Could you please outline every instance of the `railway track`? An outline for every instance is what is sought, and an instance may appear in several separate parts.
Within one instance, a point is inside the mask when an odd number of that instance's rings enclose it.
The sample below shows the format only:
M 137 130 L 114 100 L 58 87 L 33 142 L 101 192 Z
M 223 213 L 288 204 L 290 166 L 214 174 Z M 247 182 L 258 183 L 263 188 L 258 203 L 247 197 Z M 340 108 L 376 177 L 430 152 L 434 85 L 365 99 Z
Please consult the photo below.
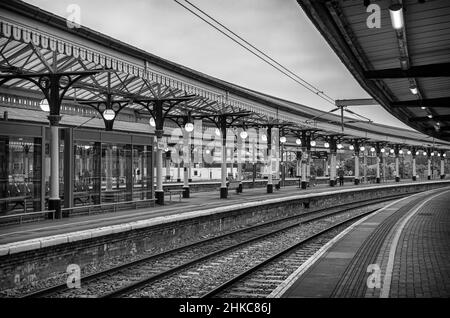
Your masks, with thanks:
M 68 289 L 65 283 L 24 295 L 26 297 L 111 297 L 132 296 L 135 291 L 152 285 L 159 286 L 161 282 L 177 275 L 184 279 L 193 275 L 200 277 L 200 272 L 191 271 L 191 268 L 227 253 L 241 253 L 245 254 L 249 251 L 239 252 L 240 247 L 262 244 L 257 242 L 264 240 L 268 241 L 270 237 L 284 232 L 293 231 L 297 228 L 308 228 L 308 224 L 316 223 L 340 215 L 353 210 L 396 199 L 405 195 L 396 195 L 391 197 L 343 205 L 338 207 L 308 212 L 241 229 L 184 246 L 117 266 L 83 277 L 81 281 L 81 289 Z M 204 269 L 214 270 L 215 265 L 226 263 L 226 258 L 218 263 L 213 263 L 212 268 L 207 265 Z M 200 288 L 200 296 L 207 293 Z M 158 297 L 158 293 L 150 293 L 152 297 Z M 164 292 L 163 297 L 171 296 Z M 183 276 L 183 271 L 190 273 Z

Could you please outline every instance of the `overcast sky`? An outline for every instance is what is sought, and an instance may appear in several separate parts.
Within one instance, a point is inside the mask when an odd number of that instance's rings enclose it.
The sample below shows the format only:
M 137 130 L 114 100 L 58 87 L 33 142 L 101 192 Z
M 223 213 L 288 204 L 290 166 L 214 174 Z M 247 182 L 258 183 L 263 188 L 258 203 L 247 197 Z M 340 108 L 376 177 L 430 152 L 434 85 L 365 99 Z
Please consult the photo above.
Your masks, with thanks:
M 315 108 L 327 111 L 333 109 L 331 105 L 272 68 L 196 17 L 172 0 L 57 0 L 26 0 L 31 4 L 64 17 L 68 16 L 67 8 L 69 4 L 78 4 L 81 9 L 81 24 L 156 55 L 223 80 L 271 95 L 303 104 Z M 191 0 L 191 2 L 205 11 L 264 52 L 335 99 L 368 98 L 370 97 L 359 85 L 309 20 L 295 0 Z M 403 128 L 409 128 L 379 106 L 351 107 L 351 109 L 377 122 Z

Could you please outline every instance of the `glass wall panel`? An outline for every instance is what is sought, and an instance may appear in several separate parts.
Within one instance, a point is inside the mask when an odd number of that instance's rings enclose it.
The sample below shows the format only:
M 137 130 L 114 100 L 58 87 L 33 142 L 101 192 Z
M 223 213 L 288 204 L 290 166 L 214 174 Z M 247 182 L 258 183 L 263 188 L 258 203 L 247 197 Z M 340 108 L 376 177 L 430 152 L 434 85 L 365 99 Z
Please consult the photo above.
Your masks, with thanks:
M 28 138 L 5 136 L 0 136 L 0 213 L 4 214 L 10 211 L 26 212 L 27 211 L 41 211 L 41 206 L 40 189 L 42 168 L 41 170 L 41 148 L 42 138 Z
M 99 201 L 99 191 L 95 191 L 96 186 L 95 161 L 94 157 L 95 143 L 93 142 L 84 142 L 78 141 L 74 147 L 74 205 L 94 204 Z

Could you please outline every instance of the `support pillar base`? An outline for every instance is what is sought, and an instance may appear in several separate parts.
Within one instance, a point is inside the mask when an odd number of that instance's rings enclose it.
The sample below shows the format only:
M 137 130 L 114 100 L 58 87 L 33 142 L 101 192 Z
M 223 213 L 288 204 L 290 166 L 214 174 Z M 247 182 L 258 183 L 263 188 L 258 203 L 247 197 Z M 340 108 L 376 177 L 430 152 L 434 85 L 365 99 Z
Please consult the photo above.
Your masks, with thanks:
M 441 175 L 440 178 L 441 179 L 445 179 L 445 175 Z
M 329 185 L 332 187 L 336 186 L 335 185 L 335 181 L 330 179 L 329 181 Z
M 354 184 L 357 185 L 359 185 L 360 181 L 360 179 L 359 178 L 355 178 L 354 180 Z
M 189 198 L 190 196 L 190 188 L 188 187 L 183 187 L 183 198 Z
M 301 189 L 306 189 L 307 187 L 307 181 L 302 181 L 301 184 Z
M 376 179 L 376 183 L 380 183 L 381 181 L 381 180 L 378 176 Z
M 51 210 L 55 210 L 54 217 L 55 219 L 59 219 L 62 217 L 61 210 L 61 201 L 58 197 L 58 199 L 49 199 L 48 202 L 48 209 Z M 49 220 L 53 218 L 53 213 L 49 213 L 48 216 Z
M 273 184 L 267 184 L 267 193 L 273 193 Z
M 222 199 L 226 199 L 228 195 L 228 189 L 227 187 L 223 188 L 221 186 L 220 191 L 220 198 Z
M 192 179 L 190 178 L 189 177 L 188 182 L 192 182 Z
M 177 178 L 177 182 L 181 182 L 181 179 Z
M 156 203 L 159 205 L 164 205 L 164 191 L 155 191 L 155 195 Z
M 412 180 L 415 181 L 417 180 L 417 177 L 416 176 L 412 176 Z
M 395 177 L 395 181 L 398 182 L 400 182 L 400 177 Z
M 238 192 L 238 193 L 242 193 L 243 191 L 243 186 L 242 181 L 238 186 L 238 190 L 237 188 Z
M 427 178 L 429 180 L 431 180 L 431 176 L 428 175 Z

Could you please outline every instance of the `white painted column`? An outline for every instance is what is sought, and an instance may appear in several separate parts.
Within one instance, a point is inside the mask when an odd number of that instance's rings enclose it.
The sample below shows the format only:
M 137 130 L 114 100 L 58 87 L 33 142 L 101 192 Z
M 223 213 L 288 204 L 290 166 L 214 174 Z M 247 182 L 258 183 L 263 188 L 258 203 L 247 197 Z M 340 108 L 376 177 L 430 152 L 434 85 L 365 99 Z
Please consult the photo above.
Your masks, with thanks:
M 58 126 L 52 124 L 51 129 L 50 151 L 51 163 L 50 186 L 50 198 L 48 199 L 55 200 L 59 200 L 59 142 L 59 131 Z
M 355 152 L 355 164 L 354 179 L 354 183 L 355 185 L 359 184 L 359 154 L 356 150 Z
M 431 159 L 429 155 L 427 157 L 427 176 L 428 180 L 431 180 Z
M 445 178 L 445 160 L 442 156 L 441 154 L 440 165 L 440 178 L 443 179 Z
M 381 160 L 378 154 L 376 158 L 377 159 L 376 170 L 376 183 L 380 183 L 381 182 L 380 177 L 380 164 Z
M 336 172 L 336 153 L 331 153 L 330 168 L 330 186 L 335 186 Z
M 395 161 L 395 171 L 396 169 L 395 174 L 396 182 L 399 182 L 400 181 L 399 166 L 399 159 L 398 154 L 396 154 Z
M 226 136 L 222 136 L 222 150 L 221 148 L 222 153 L 221 172 L 221 189 L 220 198 L 227 198 L 227 185 L 226 178 L 227 174 L 226 155 Z
M 415 156 L 413 156 L 412 161 L 412 177 L 413 181 L 416 181 L 417 178 L 416 173 L 416 160 Z

